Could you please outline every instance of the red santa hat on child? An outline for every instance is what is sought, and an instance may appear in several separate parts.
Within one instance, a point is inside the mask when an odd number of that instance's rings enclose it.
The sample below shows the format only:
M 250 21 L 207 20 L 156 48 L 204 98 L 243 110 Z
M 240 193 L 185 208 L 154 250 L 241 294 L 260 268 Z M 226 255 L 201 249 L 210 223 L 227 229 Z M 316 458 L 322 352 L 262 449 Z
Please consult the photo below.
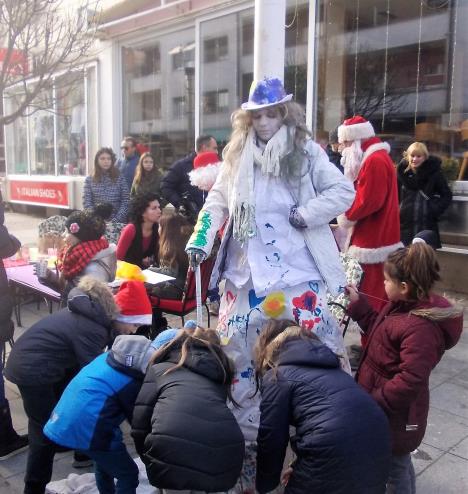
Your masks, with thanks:
M 152 307 L 150 302 L 143 282 L 134 280 L 129 280 L 123 282 L 120 286 L 119 290 L 114 297 L 115 301 L 120 309 L 120 313 L 116 318 L 117 321 L 133 324 L 148 325 L 152 324 Z
M 344 120 L 343 124 L 338 127 L 338 140 L 340 144 L 346 141 L 364 140 L 375 136 L 375 132 L 373 127 L 371 123 L 361 116 L 354 116 L 354 117 Z
M 218 157 L 217 153 L 210 151 L 198 153 L 194 160 L 194 169 L 189 174 L 190 181 L 192 185 L 197 187 L 204 191 L 209 191 L 215 183 L 220 167 L 219 157 Z

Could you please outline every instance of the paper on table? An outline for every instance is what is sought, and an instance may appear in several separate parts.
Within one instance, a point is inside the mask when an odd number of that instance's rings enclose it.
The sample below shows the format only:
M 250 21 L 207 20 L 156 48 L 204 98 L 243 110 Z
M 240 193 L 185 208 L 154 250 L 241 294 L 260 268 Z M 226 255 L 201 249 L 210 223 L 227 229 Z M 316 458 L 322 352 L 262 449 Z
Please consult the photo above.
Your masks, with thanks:
M 167 275 L 161 274 L 148 269 L 141 271 L 145 277 L 145 282 L 149 284 L 153 284 L 155 285 L 167 281 L 175 279 L 175 278 Z M 117 278 L 113 281 L 108 283 L 108 286 L 115 288 L 119 287 L 125 279 Z

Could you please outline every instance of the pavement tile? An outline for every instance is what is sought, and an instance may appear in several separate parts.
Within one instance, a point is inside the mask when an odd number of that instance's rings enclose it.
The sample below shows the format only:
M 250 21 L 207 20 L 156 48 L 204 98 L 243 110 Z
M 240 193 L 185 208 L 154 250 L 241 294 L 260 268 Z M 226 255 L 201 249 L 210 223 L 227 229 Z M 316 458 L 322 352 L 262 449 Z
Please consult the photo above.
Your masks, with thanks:
M 444 410 L 459 415 L 468 419 L 468 386 L 464 385 L 454 384 L 451 382 L 445 382 L 435 388 L 431 393 L 431 405 L 441 410 Z
M 444 451 L 429 445 L 424 442 L 417 448 L 417 451 L 412 453 L 412 461 L 415 469 L 416 475 L 418 475 L 435 462 L 439 458 L 445 453 Z
M 426 432 L 424 439 L 424 443 L 439 449 L 446 451 L 455 446 L 462 440 L 468 436 L 468 419 L 443 410 L 435 408 L 434 404 L 431 400 L 431 407 L 429 411 L 428 422 Z
M 464 494 L 468 493 L 468 461 L 448 453 L 446 453 L 421 474 L 417 477 L 416 488 L 418 493 L 425 494 Z
M 459 456 L 467 460 L 468 460 L 468 437 L 463 440 L 457 445 L 450 450 L 450 453 L 454 455 Z

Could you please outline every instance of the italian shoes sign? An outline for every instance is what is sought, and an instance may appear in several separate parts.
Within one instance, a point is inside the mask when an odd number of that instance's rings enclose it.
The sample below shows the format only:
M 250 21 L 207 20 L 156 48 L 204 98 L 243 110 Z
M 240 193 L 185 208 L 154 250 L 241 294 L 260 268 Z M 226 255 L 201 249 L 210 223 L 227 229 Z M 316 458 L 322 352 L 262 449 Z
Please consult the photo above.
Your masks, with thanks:
M 69 207 L 69 199 L 68 182 L 53 182 L 35 181 L 9 180 L 10 194 L 10 200 L 23 203 L 39 204 L 62 207 Z

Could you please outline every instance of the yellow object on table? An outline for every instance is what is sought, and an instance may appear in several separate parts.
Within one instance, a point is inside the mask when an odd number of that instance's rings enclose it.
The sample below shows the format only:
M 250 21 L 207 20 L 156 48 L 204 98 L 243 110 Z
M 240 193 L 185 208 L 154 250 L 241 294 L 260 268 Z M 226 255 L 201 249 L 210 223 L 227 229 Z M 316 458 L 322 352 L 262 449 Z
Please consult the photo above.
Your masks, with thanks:
M 123 261 L 117 261 L 116 279 L 131 280 L 135 280 L 145 282 L 145 277 L 140 267 L 136 265 Z

